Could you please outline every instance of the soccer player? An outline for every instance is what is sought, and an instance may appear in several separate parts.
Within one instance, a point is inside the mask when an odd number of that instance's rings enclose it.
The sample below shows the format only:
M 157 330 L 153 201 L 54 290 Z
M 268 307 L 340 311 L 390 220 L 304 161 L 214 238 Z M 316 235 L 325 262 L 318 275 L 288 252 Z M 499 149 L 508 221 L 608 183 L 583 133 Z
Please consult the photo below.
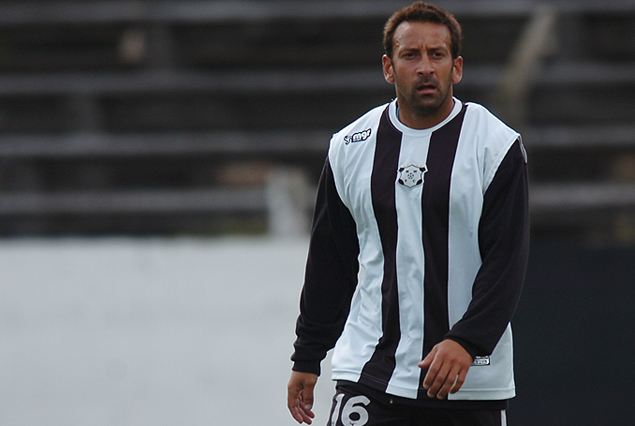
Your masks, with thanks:
M 479 104 L 462 102 L 453 96 L 453 86 L 462 79 L 461 28 L 453 16 L 436 6 L 419 2 L 394 13 L 385 25 L 383 66 L 384 78 L 396 88 L 396 100 L 371 110 L 333 136 L 319 185 L 294 346 L 292 374 L 288 386 L 288 409 L 298 422 L 312 423 L 313 390 L 320 372 L 320 363 L 333 346 L 332 375 L 337 385 L 328 424 L 334 426 L 479 425 L 504 426 L 508 400 L 515 396 L 512 339 L 510 321 L 518 301 L 525 275 L 529 241 L 526 155 L 519 135 Z

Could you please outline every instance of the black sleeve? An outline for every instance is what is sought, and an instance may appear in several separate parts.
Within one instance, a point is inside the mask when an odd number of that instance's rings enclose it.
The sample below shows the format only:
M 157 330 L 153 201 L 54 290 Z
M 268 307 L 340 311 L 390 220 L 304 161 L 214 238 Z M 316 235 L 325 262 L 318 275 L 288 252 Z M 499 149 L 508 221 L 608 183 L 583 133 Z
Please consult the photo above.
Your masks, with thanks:
M 519 139 L 512 146 L 499 167 L 493 180 L 486 191 L 479 226 L 479 240 L 482 263 L 473 286 L 471 303 L 462 319 L 453 326 L 446 337 L 457 341 L 473 356 L 486 356 L 491 354 L 511 319 L 518 303 L 525 276 L 529 247 L 529 230 L 528 189 L 526 159 Z
M 330 164 L 327 160 L 320 179 L 312 228 L 304 282 L 300 303 L 300 313 L 296 326 L 297 339 L 294 344 L 294 352 L 291 358 L 294 363 L 292 370 L 320 374 L 320 363 L 335 343 L 341 334 L 350 309 L 351 300 L 357 284 L 359 246 L 355 223 L 351 214 L 340 198 L 337 192 Z

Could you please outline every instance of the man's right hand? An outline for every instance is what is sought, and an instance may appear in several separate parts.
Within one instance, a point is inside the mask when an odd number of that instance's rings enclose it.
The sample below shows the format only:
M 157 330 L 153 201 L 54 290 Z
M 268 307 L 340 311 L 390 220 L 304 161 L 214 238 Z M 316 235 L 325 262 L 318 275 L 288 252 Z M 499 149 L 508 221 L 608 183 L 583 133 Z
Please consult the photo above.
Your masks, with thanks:
M 317 382 L 318 377 L 316 374 L 293 371 L 288 384 L 288 399 L 287 403 L 289 411 L 295 420 L 299 423 L 304 423 L 311 424 L 312 420 L 315 416 L 312 411 L 314 396 L 314 388 Z

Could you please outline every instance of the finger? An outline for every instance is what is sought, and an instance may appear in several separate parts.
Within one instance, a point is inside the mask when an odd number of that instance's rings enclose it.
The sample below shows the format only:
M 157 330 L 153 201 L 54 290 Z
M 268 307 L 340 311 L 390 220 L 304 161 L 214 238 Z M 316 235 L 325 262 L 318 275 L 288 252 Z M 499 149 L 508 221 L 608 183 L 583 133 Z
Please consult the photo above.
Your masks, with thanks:
M 305 423 L 310 424 L 312 423 L 312 419 L 316 416 L 312 411 L 313 401 L 313 393 L 311 388 L 311 393 L 309 401 L 306 400 L 306 397 L 302 398 L 299 407 L 302 418 Z M 304 396 L 304 391 L 303 394 Z
M 313 383 L 307 383 L 306 385 L 305 383 L 305 388 L 303 389 L 302 394 L 303 409 L 310 412 L 313 406 L 314 400 L 314 388 L 315 384 Z
M 423 387 L 428 390 L 431 387 L 438 372 L 438 363 L 435 364 L 434 361 L 436 352 L 436 348 L 432 348 L 434 349 L 417 365 L 423 369 L 428 368 L 426 375 L 423 382 Z
M 287 404 L 294 419 L 299 423 L 304 422 L 311 425 L 311 420 L 315 415 L 312 410 L 313 406 L 313 392 L 317 379 L 311 376 L 301 375 L 292 372 L 292 377 L 288 385 L 288 389 Z
M 445 399 L 450 391 L 456 383 L 457 378 L 459 374 L 460 368 L 453 368 L 447 375 L 441 387 L 436 395 L 437 399 Z
M 467 370 L 463 369 L 459 372 L 459 374 L 456 381 L 449 392 L 453 394 L 459 391 L 463 385 L 465 381 L 467 373 Z
M 432 365 L 431 364 L 425 377 L 423 379 L 423 388 L 426 389 L 430 389 L 430 388 L 434 382 L 437 376 L 438 370 Z
M 291 414 L 294 419 L 299 423 L 304 423 L 311 424 L 312 420 L 315 416 L 311 409 L 311 405 L 304 402 L 302 392 L 300 392 L 297 397 L 292 397 L 290 394 L 288 401 L 288 407 Z
M 290 382 L 288 388 L 288 398 L 287 402 L 288 408 L 293 418 L 299 423 L 306 422 L 307 424 L 311 424 L 311 419 L 315 416 L 311 409 L 313 404 L 313 392 L 314 384 L 306 383 Z
M 290 412 L 293 418 L 299 423 L 303 423 L 303 418 L 300 407 L 301 401 L 299 396 L 300 390 L 289 388 L 288 393 L 288 398 L 287 405 Z
M 421 368 L 425 368 L 429 367 L 432 363 L 434 359 L 436 352 L 436 348 L 433 348 L 433 349 L 422 361 L 417 364 Z
M 428 389 L 428 396 L 432 398 L 435 397 L 445 384 L 447 379 L 450 372 L 450 367 L 446 363 L 439 368 L 434 377 L 430 379 L 430 385 Z M 429 375 L 435 365 L 434 362 L 428 373 Z M 425 385 L 425 379 L 424 382 Z
M 298 414 L 299 400 L 299 390 L 297 391 L 289 386 L 288 389 L 287 402 L 287 406 L 290 412 L 295 419 L 298 420 L 299 412 Z
M 299 408 L 298 414 L 299 412 L 301 420 L 300 423 L 304 422 L 310 425 L 312 422 L 312 420 L 315 416 L 313 412 L 309 409 L 308 409 L 301 405 L 301 406 L 297 407 Z
M 423 383 L 423 387 L 428 390 L 431 388 L 438 374 L 438 369 L 437 367 L 433 362 L 429 367 L 424 379 Z
M 303 417 L 300 408 L 300 400 L 298 399 L 292 399 L 289 395 L 288 402 L 288 407 L 289 411 L 292 416 L 298 423 L 302 423 L 303 421 Z
M 288 408 L 293 418 L 300 424 L 304 422 L 304 416 L 299 407 L 300 406 L 293 406 Z

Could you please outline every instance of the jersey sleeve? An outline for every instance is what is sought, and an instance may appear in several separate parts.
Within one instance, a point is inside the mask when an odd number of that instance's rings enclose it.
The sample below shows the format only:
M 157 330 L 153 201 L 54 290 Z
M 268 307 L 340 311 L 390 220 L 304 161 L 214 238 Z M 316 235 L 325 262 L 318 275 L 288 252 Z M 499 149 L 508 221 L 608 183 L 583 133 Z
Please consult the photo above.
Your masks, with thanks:
M 359 246 L 355 223 L 350 212 L 341 199 L 337 191 L 330 163 L 327 159 L 320 178 L 312 227 L 304 284 L 301 295 L 299 316 L 296 325 L 297 338 L 294 344 L 294 352 L 291 359 L 294 363 L 292 370 L 320 374 L 320 364 L 341 334 L 350 309 L 351 300 L 357 284 Z
M 446 337 L 458 342 L 473 356 L 490 356 L 508 325 L 516 308 L 524 281 L 529 251 L 529 223 L 527 170 L 525 154 L 520 137 L 511 147 L 498 168 L 492 181 L 485 192 L 483 206 L 479 226 L 479 245 L 482 263 L 474 282 L 472 292 L 472 299 L 464 316 L 449 331 Z

